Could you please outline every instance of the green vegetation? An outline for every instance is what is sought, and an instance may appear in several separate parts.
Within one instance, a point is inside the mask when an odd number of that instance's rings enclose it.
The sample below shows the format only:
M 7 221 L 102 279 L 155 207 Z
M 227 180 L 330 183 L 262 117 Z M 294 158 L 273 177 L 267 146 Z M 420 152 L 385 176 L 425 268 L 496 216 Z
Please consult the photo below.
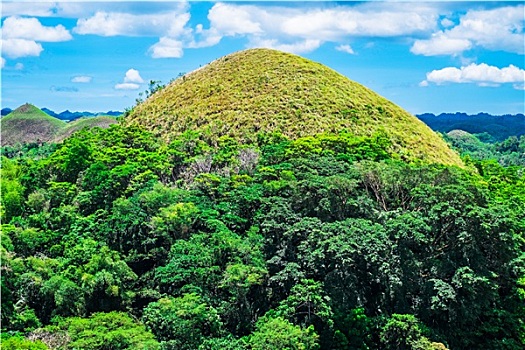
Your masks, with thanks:
M 115 117 L 107 116 L 97 116 L 95 117 L 86 117 L 80 118 L 68 123 L 59 131 L 55 137 L 54 141 L 61 141 L 70 136 L 74 133 L 85 128 L 94 128 L 92 127 L 108 128 L 112 124 L 118 123 Z
M 339 133 L 342 129 L 359 136 L 369 136 L 382 131 L 391 141 L 392 150 L 405 160 L 412 161 L 418 160 L 453 165 L 462 165 L 458 155 L 449 149 L 444 141 L 419 120 L 391 102 L 363 86 L 322 65 L 295 55 L 267 49 L 253 49 L 235 53 L 221 58 L 193 72 L 186 74 L 162 89 L 149 89 L 154 92 L 148 99 L 131 110 L 125 120 L 126 125 L 138 124 L 169 142 L 187 130 L 201 131 L 204 138 L 215 144 L 221 136 L 229 136 L 244 142 L 254 142 L 259 132 L 268 133 L 279 132 L 291 139 L 323 133 Z
M 24 104 L 6 116 L 0 119 L 1 137 L 2 145 L 13 145 L 17 143 L 45 142 L 51 140 L 58 133 L 61 128 L 65 127 L 66 123 L 56 118 L 50 116 L 31 104 Z
M 463 156 L 467 156 L 470 158 L 481 160 L 489 160 L 493 159 L 498 161 L 503 166 L 525 165 L 525 136 L 518 137 L 512 136 L 500 142 L 486 142 L 494 140 L 488 133 L 477 134 L 473 134 L 460 130 L 454 130 L 444 135 L 446 141 Z
M 358 136 L 345 132 L 291 138 L 279 133 L 259 133 L 250 144 L 225 135 L 213 141 L 203 132 L 187 131 L 165 143 L 148 130 L 116 124 L 106 129 L 83 129 L 54 147 L 22 149 L 2 159 L 1 238 L 2 348 L 10 349 L 216 349 L 522 349 L 525 345 L 525 180 L 523 166 L 503 167 L 493 160 L 466 159 L 467 167 L 402 162 L 386 132 Z
M 427 113 L 417 116 L 433 129 L 438 132 L 447 133 L 454 130 L 462 130 L 474 134 L 484 134 L 492 139 L 500 142 L 512 136 L 520 137 L 525 134 L 525 115 L 521 114 L 511 115 L 492 115 L 485 113 L 479 113 L 476 115 L 468 115 L 464 113 L 444 113 L 437 115 Z
M 250 50 L 227 56 L 164 87 L 151 80 L 146 101 L 133 108 L 124 122 L 110 125 L 110 119 L 85 119 L 59 128 L 51 136 L 61 144 L 34 142 L 1 148 L 1 309 L 2 349 L 85 349 L 204 350 L 323 349 L 346 350 L 396 349 L 417 350 L 476 349 L 515 350 L 525 348 L 525 196 L 524 137 L 486 144 L 487 136 L 456 131 L 442 136 L 464 156 L 463 161 L 439 137 L 410 115 L 365 88 L 316 63 L 291 55 L 269 50 Z M 94 124 L 108 128 L 84 128 Z
M 23 148 L 30 144 L 37 145 L 49 142 L 59 142 L 81 129 L 96 127 L 107 128 L 109 125 L 117 123 L 116 118 L 108 116 L 101 116 L 85 118 L 81 118 L 69 123 L 67 123 L 57 118 L 50 116 L 33 105 L 29 104 L 24 104 L 6 116 L 0 119 L 1 137 L 1 145 L 17 149 Z

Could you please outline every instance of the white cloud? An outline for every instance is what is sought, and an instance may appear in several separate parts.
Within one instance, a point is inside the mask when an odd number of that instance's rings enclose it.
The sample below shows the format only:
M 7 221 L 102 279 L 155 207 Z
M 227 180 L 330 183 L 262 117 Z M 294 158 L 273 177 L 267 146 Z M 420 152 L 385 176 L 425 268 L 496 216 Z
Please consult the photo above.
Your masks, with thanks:
M 292 53 L 297 54 L 307 53 L 312 51 L 316 49 L 321 45 L 321 41 L 319 40 L 308 39 L 292 43 L 279 43 L 279 41 L 275 39 L 256 39 L 251 41 L 249 45 L 252 47 L 258 47 L 269 48 Z
M 428 40 L 416 40 L 412 47 L 410 51 L 415 54 L 428 56 L 443 55 L 454 55 L 469 49 L 472 47 L 472 43 L 466 39 L 456 39 L 448 37 L 442 33 L 432 35 L 432 38 Z
M 136 90 L 140 88 L 140 84 L 144 82 L 143 78 L 140 75 L 139 71 L 135 69 L 131 68 L 126 73 L 124 78 L 124 82 L 115 85 L 114 88 L 118 90 Z
M 62 25 L 58 25 L 54 27 L 43 26 L 37 18 L 8 17 L 4 22 L 2 28 L 2 37 L 5 39 L 23 39 L 42 42 L 59 42 L 71 40 L 72 37 L 68 30 Z
M 209 40 L 209 44 L 219 42 L 222 37 L 229 36 L 247 36 L 250 46 L 257 44 L 266 47 L 279 48 L 283 50 L 294 52 L 307 52 L 315 49 L 325 42 L 340 42 L 351 37 L 390 37 L 406 35 L 418 35 L 436 30 L 439 17 L 437 7 L 424 4 L 396 4 L 396 6 L 386 3 L 369 3 L 347 6 L 327 5 L 320 7 L 314 4 L 305 7 L 244 5 L 232 3 L 217 3 L 210 9 L 208 16 L 211 28 L 204 30 L 200 26 L 196 32 L 202 35 L 205 39 L 213 35 L 213 40 Z
M 134 69 L 129 69 L 126 73 L 124 78 L 124 82 L 127 83 L 143 83 L 144 81 L 140 75 L 139 71 Z
M 19 62 L 20 63 L 16 63 L 14 68 L 16 69 L 14 70 L 18 70 L 20 71 L 24 69 L 24 65 L 23 64 Z
M 165 37 L 161 37 L 159 42 L 150 47 L 149 51 L 150 51 L 153 58 L 179 58 L 183 56 L 183 44 L 180 40 L 172 39 Z
M 120 90 L 136 90 L 140 88 L 140 85 L 132 83 L 121 83 L 115 85 L 115 89 Z
M 1 68 L 4 68 L 6 63 L 6 60 L 2 57 L 0 57 L 0 60 Z
M 443 18 L 445 19 L 441 20 L 441 25 L 446 28 L 448 28 L 454 26 L 455 23 L 451 20 L 447 18 Z
M 20 39 L 2 39 L 2 54 L 7 56 L 11 58 L 16 58 L 30 56 L 39 56 L 43 50 L 42 46 L 34 41 L 30 40 Z
M 175 37 L 184 34 L 188 31 L 185 27 L 190 18 L 190 14 L 186 12 L 182 13 L 172 12 L 167 13 L 145 14 L 144 15 L 136 14 L 100 11 L 88 18 L 82 18 L 77 21 L 77 25 L 73 30 L 75 33 L 84 35 L 88 34 L 104 36 L 165 36 Z
M 494 66 L 490 66 L 484 63 L 478 65 L 474 63 L 460 68 L 452 67 L 448 67 L 438 70 L 434 70 L 426 74 L 426 80 L 420 83 L 420 86 L 425 86 L 429 83 L 441 84 L 448 83 L 475 83 L 481 86 L 495 86 L 506 83 L 514 83 L 514 88 L 519 88 L 525 81 L 525 70 L 519 68 L 513 65 L 509 65 L 508 67 L 499 68 Z
M 2 2 L 2 16 L 18 16 L 22 15 L 29 16 L 48 17 L 53 15 L 54 9 L 55 4 L 42 2 L 34 2 L 30 4 L 30 7 L 27 3 L 17 2 Z
M 92 77 L 90 76 L 76 76 L 71 79 L 71 82 L 76 83 L 90 83 L 92 81 Z
M 433 34 L 431 38 L 427 40 L 416 40 L 411 50 L 414 54 L 433 55 L 439 55 L 444 54 L 457 55 L 476 46 L 491 50 L 501 50 L 521 54 L 525 53 L 525 47 L 523 39 L 524 33 L 525 15 L 524 17 L 525 6 L 519 5 L 517 6 L 508 6 L 487 10 L 471 10 L 461 17 L 458 25 L 444 31 L 439 31 Z
M 345 52 L 349 54 L 355 54 L 354 50 L 352 49 L 350 45 L 346 44 L 347 45 L 340 45 L 336 47 L 337 52 L 338 51 Z
M 208 14 L 208 18 L 211 24 L 212 28 L 226 36 L 231 36 L 241 34 L 261 34 L 262 32 L 260 20 L 264 20 L 263 17 L 266 17 L 265 11 L 260 9 L 256 6 L 240 6 L 232 4 L 216 3 L 210 10 Z
M 21 18 L 16 16 L 5 19 L 2 28 L 2 53 L 11 58 L 16 58 L 30 56 L 39 56 L 43 49 L 42 45 L 37 42 L 58 42 L 71 40 L 72 36 L 64 26 L 58 25 L 54 27 L 48 26 L 43 26 L 37 18 Z

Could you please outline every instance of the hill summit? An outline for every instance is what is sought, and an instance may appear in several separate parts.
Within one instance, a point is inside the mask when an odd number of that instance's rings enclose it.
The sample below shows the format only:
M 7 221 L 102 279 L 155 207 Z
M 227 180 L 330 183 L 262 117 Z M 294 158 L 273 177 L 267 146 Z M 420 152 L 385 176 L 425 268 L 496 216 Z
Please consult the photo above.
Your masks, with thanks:
M 336 133 L 346 130 L 358 136 L 369 136 L 377 132 L 383 132 L 393 141 L 393 150 L 406 160 L 420 159 L 426 162 L 462 165 L 459 156 L 447 146 L 443 140 L 421 121 L 385 98 L 323 65 L 296 55 L 268 49 L 251 49 L 234 53 L 218 59 L 207 65 L 181 77 L 151 96 L 132 110 L 125 120 L 126 124 L 140 124 L 166 140 L 187 130 L 201 130 L 206 137 L 213 138 L 228 135 L 248 142 L 254 140 L 258 132 L 280 132 L 291 139 L 323 133 Z
M 65 122 L 50 116 L 32 104 L 26 103 L 13 111 L 6 116 L 2 117 L 0 121 L 1 131 L 1 145 L 13 145 L 19 143 L 44 142 L 52 139 L 66 124 Z
M 32 104 L 26 103 L 0 119 L 1 136 L 0 141 L 1 146 L 31 143 L 35 142 L 39 143 L 46 142 L 59 142 L 61 141 L 80 129 L 96 127 L 106 128 L 117 122 L 114 117 L 106 116 L 101 116 L 85 118 L 80 118 L 68 123 L 55 117 L 49 115 L 45 112 Z

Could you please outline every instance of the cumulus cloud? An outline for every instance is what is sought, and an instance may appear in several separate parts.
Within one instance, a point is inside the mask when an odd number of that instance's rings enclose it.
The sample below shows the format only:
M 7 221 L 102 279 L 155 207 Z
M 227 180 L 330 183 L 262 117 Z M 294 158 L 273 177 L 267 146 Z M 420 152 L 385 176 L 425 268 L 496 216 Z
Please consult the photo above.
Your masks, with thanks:
M 71 82 L 76 83 L 90 83 L 92 81 L 92 77 L 90 76 L 76 76 L 71 79 Z
M 21 15 L 30 16 L 47 17 L 52 16 L 56 8 L 55 4 L 42 2 L 31 3 L 29 7 L 27 3 L 15 2 L 3 2 L 2 5 L 2 16 L 6 16 Z
M 118 12 L 144 14 L 151 13 L 163 13 L 173 11 L 180 11 L 181 9 L 188 8 L 188 4 L 182 1 L 172 2 L 163 1 L 165 2 L 128 1 L 124 2 L 120 1 L 107 2 L 93 1 L 64 1 L 58 2 L 48 0 L 37 2 L 31 2 L 31 6 L 23 2 L 10 1 L 2 3 L 2 16 L 11 16 L 15 15 L 22 16 L 48 17 L 69 18 L 84 18 L 94 15 L 97 11 Z
M 441 25 L 446 28 L 448 28 L 454 26 L 455 23 L 451 20 L 447 18 L 445 18 L 441 20 Z
M 72 37 L 68 30 L 62 25 L 58 25 L 54 27 L 43 26 L 37 18 L 8 17 L 4 22 L 2 28 L 2 37 L 5 39 L 23 39 L 42 42 L 59 42 L 71 40 Z
M 525 18 L 523 15 L 525 8 L 522 4 L 517 6 L 508 6 L 487 10 L 471 10 L 461 17 L 458 24 L 447 30 L 435 32 L 430 39 L 422 40 L 416 40 L 411 50 L 413 53 L 430 56 L 435 55 L 457 55 L 476 46 L 491 50 L 501 50 L 521 54 L 525 53 L 525 47 L 523 41 Z M 446 22 L 442 25 L 453 25 L 449 22 Z
M 14 16 L 5 19 L 2 28 L 2 53 L 9 57 L 16 58 L 30 56 L 39 56 L 43 49 L 42 45 L 38 42 L 59 42 L 71 40 L 72 37 L 68 30 L 62 25 L 53 26 L 43 26 L 37 18 L 22 18 Z
M 140 88 L 140 85 L 132 83 L 121 83 L 115 85 L 115 89 L 120 90 L 136 90 Z
M 143 78 L 140 75 L 139 71 L 135 69 L 132 68 L 127 71 L 124 78 L 124 82 L 115 85 L 115 89 L 120 90 L 136 90 L 140 88 L 140 84 L 144 82 Z
M 472 44 L 470 40 L 464 39 L 459 39 L 451 38 L 441 33 L 432 36 L 432 38 L 428 40 L 416 40 L 412 47 L 410 51 L 415 54 L 428 56 L 443 55 L 455 55 L 471 48 Z
M 183 44 L 180 40 L 172 39 L 165 37 L 161 37 L 158 42 L 149 48 L 152 58 L 179 58 L 183 56 Z
M 148 51 L 153 58 L 178 58 L 183 56 L 183 47 L 199 47 L 192 38 L 192 29 L 186 26 L 191 16 L 186 7 L 180 4 L 176 8 L 160 13 L 152 13 L 140 14 L 117 12 L 109 12 L 99 11 L 90 17 L 78 19 L 76 27 L 72 30 L 78 34 L 90 34 L 104 36 L 155 36 L 159 37 L 159 41 L 150 47 Z M 157 6 L 164 6 L 162 3 Z
M 82 18 L 78 20 L 76 26 L 73 30 L 75 33 L 84 35 L 88 34 L 104 36 L 160 36 L 164 35 L 174 37 L 184 34 L 187 30 L 185 27 L 190 18 L 190 14 L 186 12 L 182 13 L 173 12 L 160 14 L 136 14 L 100 11 L 87 18 Z
M 434 83 L 439 85 L 447 83 L 475 83 L 481 86 L 498 86 L 505 83 L 514 83 L 514 89 L 525 83 L 525 70 L 519 68 L 513 65 L 506 67 L 500 68 L 483 63 L 477 64 L 471 64 L 460 68 L 452 67 L 448 67 L 438 70 L 434 70 L 426 74 L 426 80 L 420 83 L 420 86 L 426 86 L 430 83 Z
M 144 81 L 140 75 L 139 71 L 135 69 L 129 69 L 126 73 L 124 78 L 124 82 L 127 83 L 143 83 Z
M 309 39 L 296 42 L 292 43 L 281 43 L 275 39 L 262 39 L 256 38 L 250 42 L 249 46 L 256 47 L 269 48 L 292 53 L 297 54 L 307 53 L 312 51 L 318 48 L 321 44 L 320 40 Z
M 210 10 L 208 14 L 210 29 L 199 28 L 198 32 L 204 37 L 203 43 L 212 35 L 213 39 L 206 41 L 211 45 L 217 44 L 222 37 L 233 36 L 244 36 L 248 38 L 250 47 L 257 43 L 265 47 L 279 48 L 286 51 L 296 52 L 308 52 L 314 50 L 325 42 L 339 42 L 351 37 L 390 37 L 406 35 L 417 35 L 430 32 L 436 29 L 439 18 L 437 8 L 423 4 L 397 4 L 393 6 L 389 4 L 368 3 L 349 6 L 342 6 L 332 5 L 320 7 L 316 4 L 305 7 L 275 6 L 263 6 L 229 3 L 217 3 Z M 196 42 L 203 46 L 202 42 Z
M 346 44 L 347 45 L 340 45 L 336 47 L 337 52 L 338 51 L 345 52 L 349 54 L 355 54 L 354 50 L 352 49 L 350 45 Z
M 1 39 L 2 47 L 2 54 L 8 57 L 12 58 L 16 58 L 30 56 L 39 56 L 43 50 L 42 45 L 32 40 L 20 39 Z

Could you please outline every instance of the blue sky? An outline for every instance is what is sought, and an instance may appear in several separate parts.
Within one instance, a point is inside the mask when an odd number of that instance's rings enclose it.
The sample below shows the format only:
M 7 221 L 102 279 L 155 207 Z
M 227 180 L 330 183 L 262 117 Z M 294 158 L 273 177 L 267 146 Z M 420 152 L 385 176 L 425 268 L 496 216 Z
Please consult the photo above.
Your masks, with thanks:
M 123 110 L 134 105 L 135 100 L 152 79 L 167 83 L 181 73 L 191 71 L 229 53 L 253 47 L 267 47 L 295 53 L 326 65 L 379 93 L 414 114 L 450 112 L 512 114 L 525 112 L 524 1 L 504 2 L 400 2 L 396 1 L 342 2 L 191 2 L 173 1 L 52 2 L 2 1 L 1 105 L 13 108 L 27 102 L 59 112 L 64 110 L 93 111 Z

